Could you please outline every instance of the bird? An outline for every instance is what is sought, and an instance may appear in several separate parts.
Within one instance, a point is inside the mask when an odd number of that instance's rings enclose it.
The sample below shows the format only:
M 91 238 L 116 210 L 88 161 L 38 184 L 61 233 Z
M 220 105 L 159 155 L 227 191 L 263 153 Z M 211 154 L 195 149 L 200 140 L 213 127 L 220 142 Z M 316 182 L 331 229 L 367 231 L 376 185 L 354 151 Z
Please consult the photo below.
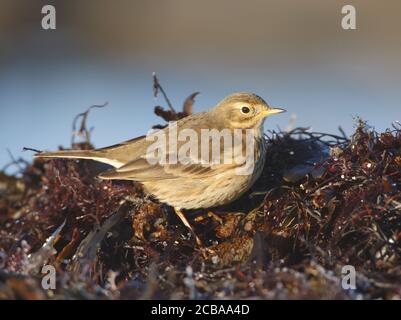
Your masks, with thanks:
M 162 152 L 152 154 L 149 150 L 155 142 L 155 136 L 150 139 L 150 134 L 107 147 L 93 150 L 65 150 L 53 152 L 45 152 L 35 153 L 36 158 L 89 159 L 110 165 L 114 168 L 99 174 L 98 178 L 108 180 L 130 180 L 138 182 L 143 186 L 145 192 L 155 197 L 161 202 L 173 207 L 175 212 L 184 224 L 193 234 L 197 244 L 202 247 L 202 242 L 184 215 L 183 210 L 194 209 L 211 208 L 227 204 L 237 199 L 246 192 L 261 175 L 266 157 L 266 142 L 264 136 L 264 122 L 267 117 L 284 112 L 284 109 L 272 107 L 257 94 L 245 92 L 238 92 L 227 96 L 214 107 L 207 111 L 189 115 L 179 120 L 174 123 L 177 135 L 192 133 L 196 137 L 202 137 L 202 133 L 210 131 L 219 133 L 223 131 L 234 134 L 232 140 L 238 143 L 231 143 L 231 148 L 226 148 L 221 144 L 217 148 L 217 155 L 223 158 L 228 155 L 227 159 L 233 161 L 224 161 L 216 162 L 212 161 L 213 141 L 205 141 L 198 138 L 192 145 L 198 152 L 189 149 L 184 153 L 180 153 L 189 139 L 177 139 L 174 143 L 170 124 L 165 128 L 151 134 L 165 137 L 166 147 L 164 161 L 154 161 L 160 160 Z M 239 173 L 239 169 L 244 167 L 248 162 L 252 164 L 248 173 Z M 243 161 L 237 161 L 235 150 L 239 150 Z M 245 156 L 247 145 L 251 145 L 251 152 Z M 186 161 L 168 161 L 182 158 Z M 201 149 L 207 151 L 199 157 Z M 235 139 L 237 133 L 241 134 L 240 139 Z M 173 143 L 175 148 L 171 148 Z M 206 145 L 207 149 L 202 149 Z

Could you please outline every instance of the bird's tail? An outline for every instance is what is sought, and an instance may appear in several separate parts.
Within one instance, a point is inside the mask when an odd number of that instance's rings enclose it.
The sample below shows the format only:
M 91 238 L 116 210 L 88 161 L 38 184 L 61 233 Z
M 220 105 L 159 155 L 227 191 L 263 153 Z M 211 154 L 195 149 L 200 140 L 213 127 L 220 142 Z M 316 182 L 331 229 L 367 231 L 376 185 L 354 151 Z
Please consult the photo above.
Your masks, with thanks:
M 43 152 L 37 153 L 33 156 L 39 158 L 63 158 L 82 159 L 92 159 L 93 157 L 97 157 L 98 155 L 96 151 L 88 150 L 61 150 L 63 151 L 49 152 Z
M 63 151 L 49 152 L 44 152 L 36 153 L 33 157 L 40 158 L 50 158 L 73 159 L 89 159 L 111 165 L 114 167 L 118 167 L 122 164 L 113 159 L 108 158 L 106 155 L 99 151 L 95 150 L 61 150 Z

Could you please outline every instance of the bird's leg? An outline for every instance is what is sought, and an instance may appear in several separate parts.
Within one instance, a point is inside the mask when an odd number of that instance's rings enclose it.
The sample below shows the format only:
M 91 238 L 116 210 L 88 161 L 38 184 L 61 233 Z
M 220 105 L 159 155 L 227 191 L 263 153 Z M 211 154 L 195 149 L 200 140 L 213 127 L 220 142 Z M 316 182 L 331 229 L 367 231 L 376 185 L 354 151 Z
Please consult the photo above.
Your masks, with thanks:
M 195 238 L 197 244 L 200 248 L 204 248 L 204 246 L 202 242 L 198 236 L 196 234 L 186 218 L 182 212 L 180 208 L 174 207 L 174 210 L 177 215 L 181 220 L 185 226 L 189 229 Z
M 215 251 L 212 249 L 205 247 L 200 239 L 194 231 L 192 227 L 182 212 L 180 208 L 174 207 L 174 210 L 177 215 L 187 228 L 190 229 L 191 232 L 195 238 L 197 244 L 200 249 L 202 255 L 204 259 L 208 259 L 209 258 L 211 254 L 215 254 Z

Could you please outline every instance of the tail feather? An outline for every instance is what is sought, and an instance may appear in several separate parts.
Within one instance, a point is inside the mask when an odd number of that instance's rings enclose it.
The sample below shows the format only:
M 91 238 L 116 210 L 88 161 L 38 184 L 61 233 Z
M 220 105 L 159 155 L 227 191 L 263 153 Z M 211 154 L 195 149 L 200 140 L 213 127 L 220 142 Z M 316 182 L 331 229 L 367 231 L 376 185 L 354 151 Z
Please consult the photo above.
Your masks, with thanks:
M 122 166 L 124 164 L 117 160 L 109 158 L 107 154 L 103 154 L 102 152 L 94 150 L 61 150 L 63 151 L 51 152 L 46 152 L 36 153 L 33 157 L 40 158 L 51 158 L 74 159 L 88 159 L 108 164 L 112 166 L 117 168 Z

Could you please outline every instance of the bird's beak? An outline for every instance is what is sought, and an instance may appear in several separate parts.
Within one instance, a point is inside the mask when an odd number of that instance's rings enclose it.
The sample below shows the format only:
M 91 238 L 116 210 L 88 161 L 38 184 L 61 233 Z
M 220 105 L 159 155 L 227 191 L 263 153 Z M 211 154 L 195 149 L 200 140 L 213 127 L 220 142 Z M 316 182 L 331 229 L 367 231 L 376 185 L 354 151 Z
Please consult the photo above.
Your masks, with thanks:
M 262 114 L 264 117 L 272 115 L 282 113 L 287 111 L 285 109 L 277 108 L 269 108 L 271 109 L 264 110 L 263 109 Z

